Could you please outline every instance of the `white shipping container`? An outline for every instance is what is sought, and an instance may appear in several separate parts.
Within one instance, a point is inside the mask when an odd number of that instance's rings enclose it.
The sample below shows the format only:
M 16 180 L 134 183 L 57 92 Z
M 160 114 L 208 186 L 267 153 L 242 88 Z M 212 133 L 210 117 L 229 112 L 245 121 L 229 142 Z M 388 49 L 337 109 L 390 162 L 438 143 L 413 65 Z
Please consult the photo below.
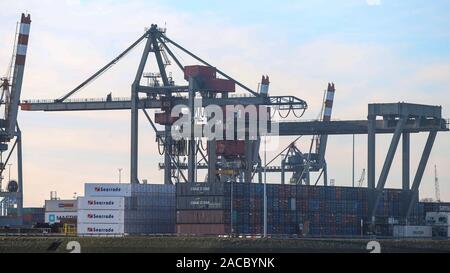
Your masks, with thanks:
M 124 223 L 124 210 L 79 210 L 78 213 L 78 220 L 77 218 L 78 223 L 99 223 L 97 224 L 104 223 Z
M 88 224 L 82 223 L 77 225 L 77 234 L 80 235 L 99 235 L 97 236 L 104 235 L 119 235 L 124 233 L 124 224 L 113 223 L 109 224 Z
M 450 219 L 450 213 L 448 212 L 427 212 L 426 215 L 426 224 L 429 225 L 438 225 L 445 226 L 449 225 Z
M 409 237 L 424 238 L 428 238 L 432 237 L 432 227 L 430 226 L 394 226 L 394 237 Z
M 45 223 L 54 224 L 54 223 L 58 223 L 62 220 L 60 219 L 77 219 L 77 212 L 46 212 L 45 215 Z
M 123 210 L 125 207 L 125 197 L 79 197 L 78 200 L 78 208 L 81 210 Z
M 45 200 L 45 211 L 48 212 L 76 212 L 77 210 L 77 201 L 78 200 L 75 199 L 71 200 Z
M 85 196 L 88 197 L 98 196 L 117 197 L 127 197 L 131 196 L 131 184 L 106 183 L 86 183 L 85 186 Z

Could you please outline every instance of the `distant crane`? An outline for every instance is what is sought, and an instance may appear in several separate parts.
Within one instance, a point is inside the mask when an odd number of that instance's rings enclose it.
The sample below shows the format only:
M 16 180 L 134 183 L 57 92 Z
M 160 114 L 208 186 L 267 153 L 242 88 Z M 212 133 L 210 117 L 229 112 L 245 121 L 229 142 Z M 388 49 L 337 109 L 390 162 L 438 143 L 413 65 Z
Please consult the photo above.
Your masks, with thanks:
M 358 187 L 362 187 L 365 179 L 365 175 L 366 169 L 363 169 L 360 179 L 358 181 Z
M 435 166 L 435 179 L 434 177 L 435 183 L 435 193 L 436 201 L 439 202 L 440 202 L 440 195 L 439 182 L 437 172 L 437 167 L 435 164 L 434 168 Z
M 0 111 L 0 177 L 2 177 L 6 166 L 10 166 L 8 163 L 13 152 L 17 151 L 17 181 L 8 181 L 7 192 L 0 192 L 0 197 L 4 197 L 0 202 L 0 216 L 7 216 L 7 209 L 16 206 L 17 210 L 17 219 L 7 219 L 15 225 L 20 225 L 22 222 L 23 198 L 22 155 L 22 147 L 21 132 L 17 120 L 18 113 L 23 80 L 24 79 L 25 65 L 27 51 L 30 31 L 31 19 L 31 15 L 22 13 L 20 22 L 18 25 L 14 39 L 14 51 L 6 75 L 0 79 L 0 107 L 3 111 Z M 8 146 L 12 143 L 14 138 L 14 145 Z M 8 153 L 5 159 L 4 153 Z

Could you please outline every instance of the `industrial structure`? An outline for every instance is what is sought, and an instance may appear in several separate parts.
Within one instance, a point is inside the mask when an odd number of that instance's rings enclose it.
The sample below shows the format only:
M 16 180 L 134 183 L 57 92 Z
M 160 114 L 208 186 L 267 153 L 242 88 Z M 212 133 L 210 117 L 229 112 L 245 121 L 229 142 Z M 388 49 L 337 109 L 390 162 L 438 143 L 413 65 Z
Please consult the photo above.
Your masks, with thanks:
M 22 166 L 22 147 L 21 132 L 17 120 L 20 98 L 25 67 L 25 63 L 30 30 L 31 19 L 30 15 L 22 14 L 20 22 L 16 31 L 14 42 L 14 50 L 8 71 L 4 77 L 0 79 L 1 88 L 0 107 L 2 107 L 3 114 L 0 118 L 0 209 L 0 224 L 11 224 L 22 225 L 23 195 Z M 15 150 L 17 154 L 17 181 L 10 180 L 5 191 L 3 190 L 2 185 L 3 175 L 10 158 Z M 9 208 L 15 208 L 17 212 L 15 218 L 7 217 Z M 12 147 L 8 146 L 14 140 Z M 7 154 L 6 159 L 3 153 Z
M 17 123 L 18 103 L 23 111 L 72 111 L 131 110 L 130 183 L 134 185 L 139 184 L 138 159 L 138 118 L 141 110 L 155 132 L 159 150 L 165 161 L 158 165 L 164 172 L 164 184 L 186 183 L 186 187 L 195 186 L 202 182 L 224 190 L 220 193 L 211 193 L 213 199 L 230 197 L 222 194 L 231 194 L 230 205 L 233 209 L 233 194 L 245 202 L 260 198 L 261 184 L 267 182 L 266 173 L 279 173 L 281 187 L 268 189 L 270 193 L 278 199 L 287 198 L 287 193 L 295 197 L 302 196 L 293 201 L 286 199 L 293 209 L 309 201 L 305 191 L 320 196 L 339 196 L 344 202 L 368 205 L 357 212 L 359 217 L 363 217 L 374 225 L 377 221 L 380 204 L 394 199 L 400 203 L 399 214 L 401 224 L 407 224 L 417 206 L 419 188 L 437 133 L 448 131 L 448 123 L 442 118 L 441 107 L 406 103 L 386 103 L 368 104 L 368 120 L 332 120 L 332 109 L 336 91 L 335 83 L 329 83 L 325 92 L 321 111 L 317 120 L 305 121 L 300 119 L 308 107 L 307 102 L 295 96 L 271 95 L 269 76 L 263 76 L 257 90 L 253 90 L 196 55 L 167 36 L 166 30 L 153 25 L 122 53 L 68 93 L 56 100 L 20 100 L 26 53 L 31 20 L 29 15 L 22 14 L 13 60 L 13 72 L 1 80 L 2 94 L 1 103 L 4 107 L 4 117 L 0 119 L 0 178 L 14 150 L 17 154 L 18 181 L 9 181 L 8 191 L 0 191 L 2 215 L 7 215 L 7 207 L 17 207 L 17 224 L 20 225 L 23 205 L 21 132 Z M 367 189 L 346 190 L 330 185 L 328 179 L 326 154 L 328 135 L 368 135 Z M 131 86 L 131 99 L 114 99 L 110 93 L 103 99 L 71 99 L 71 96 L 96 79 L 118 62 L 141 43 L 145 44 L 137 71 Z M 428 133 L 428 138 L 418 167 L 412 180 L 410 176 L 410 136 L 414 133 Z M 386 191 L 385 185 L 400 139 L 402 140 L 402 189 Z M 262 138 L 295 136 L 295 140 L 279 152 L 276 157 L 268 161 L 262 158 Z M 375 175 L 376 138 L 377 134 L 393 134 L 392 140 L 379 177 Z M 189 203 L 184 204 L 179 200 L 190 200 L 197 197 L 191 190 L 180 188 L 181 196 L 176 200 L 185 211 L 180 214 L 184 225 L 191 225 L 189 216 L 201 217 L 209 212 L 198 211 Z M 209 106 L 217 106 L 224 118 L 214 122 L 214 130 L 224 129 L 219 134 L 221 138 L 212 138 L 204 133 L 208 122 L 214 119 L 204 109 Z M 188 118 L 189 136 L 174 140 L 172 132 L 181 129 L 179 123 L 187 114 Z M 263 122 L 269 129 L 254 136 L 249 133 L 252 127 L 250 108 L 256 111 L 257 130 Z M 233 222 L 233 212 L 222 206 L 219 213 L 223 231 L 228 230 L 226 218 Z M 172 64 L 183 73 L 186 82 L 182 84 L 176 83 L 167 67 Z M 308 151 L 302 151 L 296 143 L 303 136 L 311 136 L 311 143 Z M 196 60 L 197 64 L 182 64 L 176 51 Z M 148 71 L 150 55 L 155 57 L 154 70 Z M 178 107 L 188 111 L 178 115 L 172 115 L 173 110 Z M 361 188 L 365 178 L 365 169 L 357 186 Z M 297 212 L 293 214 L 286 209 L 286 219 L 292 216 L 299 217 Z M 318 173 L 316 181 L 311 181 L 311 173 Z M 150 115 L 148 109 L 157 110 L 153 119 Z M 281 164 L 277 166 L 270 165 L 280 158 Z M 9 154 L 4 161 L 2 154 L 9 149 Z M 264 185 L 264 205 L 268 194 Z M 243 90 L 246 94 L 236 94 L 237 88 Z M 252 197 L 244 196 L 246 191 L 253 192 Z M 239 123 L 244 124 L 242 131 L 237 130 Z M 232 188 L 235 182 L 240 188 Z M 390 216 L 388 211 L 381 217 Z M 279 213 L 271 208 L 270 213 Z M 15 139 L 12 147 L 7 146 Z M 274 118 L 278 112 L 280 119 Z M 286 120 L 290 115 L 294 120 Z M 353 217 L 350 221 L 360 221 Z M 308 214 L 306 210 L 300 217 Z M 242 210 L 241 215 L 249 212 Z M 242 221 L 251 221 L 244 217 Z M 341 193 L 348 196 L 341 198 Z

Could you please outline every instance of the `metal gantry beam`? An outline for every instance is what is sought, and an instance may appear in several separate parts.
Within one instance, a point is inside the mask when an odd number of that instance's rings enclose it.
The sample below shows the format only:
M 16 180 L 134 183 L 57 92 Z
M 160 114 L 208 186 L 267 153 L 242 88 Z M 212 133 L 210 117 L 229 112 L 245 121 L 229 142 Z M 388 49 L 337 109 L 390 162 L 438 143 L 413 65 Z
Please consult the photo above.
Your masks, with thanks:
M 433 145 L 437 135 L 437 131 L 433 131 L 429 133 L 426 144 L 421 157 L 418 168 L 415 175 L 411 189 L 411 190 L 406 214 L 407 220 L 410 215 L 412 211 L 415 202 L 417 201 L 418 197 L 418 192 L 420 184 L 422 180 L 423 174 L 427 164 Z
M 125 56 L 140 43 L 147 37 L 148 37 L 149 31 L 146 31 L 143 35 L 130 46 L 126 49 L 110 62 L 103 67 L 79 85 L 59 99 L 55 100 L 57 102 L 62 102 L 64 101 L 94 80 L 110 68 Z
M 374 201 L 370 207 L 371 209 L 370 219 L 374 219 L 379 201 L 380 201 L 383 193 L 387 178 L 393 161 L 403 129 L 407 119 L 407 117 L 401 117 L 397 125 L 384 163 L 377 185 Z
M 141 80 L 151 47 L 152 43 L 152 39 L 147 39 L 147 40 L 134 81 L 131 87 L 131 124 L 130 128 L 131 132 L 130 167 L 130 183 L 139 183 L 138 176 L 138 124 L 139 96 L 138 89 Z
M 161 34 L 161 38 L 162 37 L 169 42 L 190 56 L 206 66 L 213 67 L 212 65 L 202 59 L 183 47 L 169 38 L 163 34 Z M 216 68 L 217 73 L 218 73 L 227 79 L 233 81 L 237 85 L 244 89 L 255 96 L 259 98 L 260 94 L 256 92 L 239 82 L 222 71 Z

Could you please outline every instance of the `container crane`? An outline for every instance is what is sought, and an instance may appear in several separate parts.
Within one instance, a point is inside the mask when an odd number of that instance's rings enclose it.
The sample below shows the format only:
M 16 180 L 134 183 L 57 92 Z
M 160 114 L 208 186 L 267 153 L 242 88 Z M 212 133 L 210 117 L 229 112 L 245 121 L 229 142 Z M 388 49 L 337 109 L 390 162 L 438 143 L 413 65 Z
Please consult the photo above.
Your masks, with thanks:
M 153 24 L 138 40 L 116 58 L 66 95 L 57 100 L 25 101 L 21 102 L 21 109 L 31 111 L 77 111 L 100 110 L 131 110 L 130 183 L 138 183 L 138 112 L 142 110 L 156 133 L 157 140 L 161 145 L 164 162 L 160 166 L 164 171 L 164 183 L 199 181 L 196 174 L 198 169 L 208 169 L 208 182 L 215 181 L 221 168 L 216 145 L 207 145 L 208 153 L 204 154 L 200 139 L 207 136 L 185 138 L 180 142 L 174 141 L 170 134 L 174 120 L 168 114 L 172 108 L 179 105 L 186 106 L 193 114 L 200 108 L 210 105 L 225 106 L 229 105 L 254 106 L 267 106 L 274 110 L 293 112 L 297 110 L 304 111 L 308 108 L 306 102 L 294 96 L 266 96 L 264 90 L 254 91 L 218 69 L 166 36 L 165 31 Z M 428 137 L 412 185 L 404 182 L 403 189 L 411 193 L 404 203 L 404 214 L 406 218 L 411 213 L 427 162 L 437 133 L 448 131 L 447 122 L 442 118 L 441 107 L 437 106 L 406 103 L 376 103 L 368 105 L 368 115 L 366 120 L 331 120 L 331 113 L 334 94 L 334 84 L 329 84 L 325 101 L 322 120 L 306 121 L 290 121 L 270 122 L 279 128 L 279 136 L 317 136 L 311 144 L 310 152 L 302 154 L 306 159 L 304 171 L 300 172 L 300 180 L 315 168 L 322 171 L 316 184 L 323 173 L 326 185 L 326 167 L 325 154 L 328 135 L 350 135 L 361 134 L 368 135 L 368 181 L 367 186 L 370 190 L 369 219 L 375 219 L 377 204 L 380 202 L 392 161 L 401 135 L 403 135 L 405 163 L 403 167 L 404 181 L 409 181 L 409 148 L 410 144 L 409 137 L 411 133 L 428 132 Z M 145 41 L 145 47 L 131 90 L 131 99 L 119 99 L 115 98 L 101 99 L 70 100 L 69 97 L 99 76 L 118 61 L 138 44 Z M 377 185 L 375 179 L 375 141 L 378 134 L 394 134 Z M 254 174 L 263 168 L 254 162 L 256 153 L 245 146 L 244 166 L 240 166 L 240 171 L 244 170 L 244 182 L 251 183 Z M 148 57 L 153 54 L 156 58 L 158 74 L 158 84 L 147 86 L 141 84 Z M 168 63 L 165 59 L 163 51 L 167 53 L 174 63 L 184 74 L 188 85 L 175 85 L 166 71 Z M 178 50 L 196 60 L 201 65 L 183 66 L 171 50 Z M 162 112 L 155 114 L 155 119 L 164 129 L 157 128 L 147 112 L 146 109 L 157 109 Z M 268 163 L 264 169 L 268 172 L 282 172 L 280 167 L 267 167 Z M 202 105 L 198 107 L 193 103 L 198 94 L 202 97 Z M 236 87 L 240 87 L 246 94 L 233 95 Z M 231 146 L 225 145 L 224 151 L 229 152 L 226 148 Z M 261 84 L 268 82 L 267 77 Z M 187 169 L 187 177 L 183 172 Z M 175 171 L 177 179 L 173 179 Z
M 440 192 L 439 181 L 437 173 L 437 167 L 435 164 L 434 168 L 435 174 L 434 172 L 435 177 L 434 175 L 435 189 L 435 193 L 436 201 L 439 202 L 440 202 L 441 198 L 440 200 Z
M 362 169 L 364 170 L 362 171 L 360 179 L 358 181 L 358 187 L 362 187 L 364 182 L 365 178 L 366 169 Z
M 6 216 L 8 207 L 17 206 L 17 217 L 13 220 L 9 219 L 5 224 L 0 216 L 0 224 L 22 225 L 23 195 L 22 166 L 22 151 L 21 132 L 17 120 L 25 68 L 25 64 L 31 24 L 31 16 L 28 14 L 22 14 L 18 29 L 15 36 L 14 43 L 14 50 L 11 62 L 12 69 L 10 69 L 6 76 L 1 79 L 1 104 L 4 108 L 4 116 L 0 118 L 0 177 L 1 177 L 15 149 L 17 153 L 17 165 L 18 177 L 17 181 L 12 180 L 8 181 L 7 190 L 0 193 L 0 197 L 3 197 L 0 204 L 2 213 L 2 216 Z M 15 139 L 13 146 L 10 149 L 7 145 Z M 2 155 L 9 150 L 6 160 Z

